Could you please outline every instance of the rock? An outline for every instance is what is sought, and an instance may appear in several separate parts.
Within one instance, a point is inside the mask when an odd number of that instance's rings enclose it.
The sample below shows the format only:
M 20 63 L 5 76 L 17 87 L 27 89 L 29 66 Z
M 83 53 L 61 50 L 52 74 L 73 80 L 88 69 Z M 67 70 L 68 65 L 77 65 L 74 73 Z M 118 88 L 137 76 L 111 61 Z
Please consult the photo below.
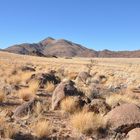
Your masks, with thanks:
M 30 111 L 31 112 L 35 104 L 35 99 L 31 99 L 30 101 L 26 102 L 21 105 L 17 107 L 13 113 L 14 113 L 12 117 L 16 119 L 20 118 L 22 116 L 28 115 L 26 114 Z
M 127 134 L 128 140 L 140 140 L 140 128 L 136 128 L 132 130 Z
M 74 86 L 74 82 L 73 82 L 70 80 L 66 81 L 64 81 L 59 84 L 55 89 L 52 96 L 52 108 L 53 110 L 57 108 L 58 108 L 59 104 L 62 100 L 63 99 L 67 96 L 73 96 L 78 94 L 77 91 L 77 90 Z
M 80 72 L 77 77 L 76 80 L 77 82 L 81 82 L 86 83 L 86 80 L 92 76 L 87 72 Z
M 99 98 L 100 96 L 99 91 L 100 93 L 100 88 L 97 84 L 93 84 L 93 83 L 89 85 L 87 91 L 89 92 L 85 93 L 87 97 L 91 100 L 96 99 L 94 98 Z
M 35 68 L 28 66 L 25 66 L 21 67 L 21 70 L 25 72 L 26 71 L 30 71 L 34 72 L 35 70 Z
M 102 99 L 96 99 L 92 100 L 92 102 L 90 104 L 86 105 L 84 109 L 89 112 L 95 112 L 95 113 L 104 115 L 108 113 L 111 109 L 109 105 Z
M 39 81 L 39 88 L 44 88 L 44 86 L 47 82 L 51 82 L 55 84 L 61 83 L 60 82 L 60 81 L 59 77 L 56 76 L 52 73 L 39 73 L 35 74 L 31 75 L 31 76 L 26 82 L 26 84 L 30 83 L 31 81 L 35 80 Z
M 123 104 L 119 106 L 118 106 L 110 111 L 105 117 L 107 124 L 110 128 L 110 129 L 120 133 L 122 132 L 126 133 L 132 129 L 140 126 L 140 108 L 134 104 Z

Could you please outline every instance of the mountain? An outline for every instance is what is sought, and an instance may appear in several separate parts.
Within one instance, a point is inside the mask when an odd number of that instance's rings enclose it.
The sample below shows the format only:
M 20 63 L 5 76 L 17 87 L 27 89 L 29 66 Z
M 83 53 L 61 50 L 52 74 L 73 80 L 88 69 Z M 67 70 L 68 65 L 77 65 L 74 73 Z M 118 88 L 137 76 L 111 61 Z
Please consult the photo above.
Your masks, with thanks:
M 31 43 L 33 44 L 27 43 L 20 44 L 18 45 L 14 45 L 9 47 L 3 50 L 13 53 L 29 55 L 42 56 L 51 57 L 55 56 L 60 57 L 140 57 L 140 50 L 134 51 L 111 51 L 109 50 L 97 51 L 90 49 L 87 48 L 79 44 L 63 39 L 61 39 L 57 40 L 51 37 L 49 37 L 37 43 Z
M 62 39 L 56 40 L 50 37 L 47 38 L 43 40 L 38 43 L 34 43 L 32 44 L 26 43 L 18 45 L 14 45 L 7 48 L 4 50 L 6 51 L 19 54 L 33 55 L 40 56 L 55 56 L 64 57 L 62 56 L 73 57 L 77 56 L 80 57 L 95 57 L 97 56 L 97 52 L 93 50 L 87 48 L 83 46 L 72 42 L 67 40 Z

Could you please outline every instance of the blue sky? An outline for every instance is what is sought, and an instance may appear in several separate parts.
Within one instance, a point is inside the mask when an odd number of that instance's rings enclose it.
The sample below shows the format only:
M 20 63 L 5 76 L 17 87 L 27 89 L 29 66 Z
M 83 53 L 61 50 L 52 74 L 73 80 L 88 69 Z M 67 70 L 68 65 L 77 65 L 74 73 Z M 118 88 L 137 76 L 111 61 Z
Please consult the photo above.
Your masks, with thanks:
M 140 0 L 0 0 L 0 48 L 5 48 L 11 45 L 16 44 L 27 42 L 37 42 L 49 36 L 56 38 L 56 39 L 63 38 L 67 39 L 93 49 L 98 50 L 108 49 L 113 50 L 135 50 L 140 49 Z

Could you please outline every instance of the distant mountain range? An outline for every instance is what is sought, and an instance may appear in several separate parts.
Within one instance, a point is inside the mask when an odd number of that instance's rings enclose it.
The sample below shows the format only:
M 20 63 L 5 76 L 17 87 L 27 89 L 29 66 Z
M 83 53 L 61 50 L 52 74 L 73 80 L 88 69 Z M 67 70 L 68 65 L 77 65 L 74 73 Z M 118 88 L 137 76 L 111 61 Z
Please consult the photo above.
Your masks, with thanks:
M 109 58 L 114 57 L 131 58 L 133 58 L 140 57 L 140 50 L 132 51 L 111 51 L 109 50 L 97 51 L 90 49 L 87 48 L 79 44 L 63 39 L 56 40 L 56 39 L 49 37 L 37 43 L 22 43 L 24 44 L 14 45 L 9 47 L 3 50 L 8 52 L 20 54 L 27 55 L 41 56 L 48 57 L 105 57 Z

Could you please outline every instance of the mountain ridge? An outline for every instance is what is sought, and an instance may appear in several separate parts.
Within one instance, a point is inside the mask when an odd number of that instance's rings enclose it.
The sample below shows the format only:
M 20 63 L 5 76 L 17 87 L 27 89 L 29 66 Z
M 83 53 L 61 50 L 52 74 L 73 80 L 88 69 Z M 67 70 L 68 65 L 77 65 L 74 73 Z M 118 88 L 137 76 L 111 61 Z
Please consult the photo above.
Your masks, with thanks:
M 31 55 L 47 57 L 54 57 L 52 56 L 59 57 L 105 57 L 109 58 L 113 57 L 136 58 L 140 58 L 140 50 L 130 51 L 113 51 L 105 49 L 106 50 L 98 51 L 91 49 L 86 48 L 86 47 L 68 40 L 63 39 L 59 39 L 57 40 L 51 37 L 48 37 L 44 39 L 37 43 L 27 43 L 17 44 L 9 47 L 3 50 L 8 52 L 20 54 L 27 55 Z

